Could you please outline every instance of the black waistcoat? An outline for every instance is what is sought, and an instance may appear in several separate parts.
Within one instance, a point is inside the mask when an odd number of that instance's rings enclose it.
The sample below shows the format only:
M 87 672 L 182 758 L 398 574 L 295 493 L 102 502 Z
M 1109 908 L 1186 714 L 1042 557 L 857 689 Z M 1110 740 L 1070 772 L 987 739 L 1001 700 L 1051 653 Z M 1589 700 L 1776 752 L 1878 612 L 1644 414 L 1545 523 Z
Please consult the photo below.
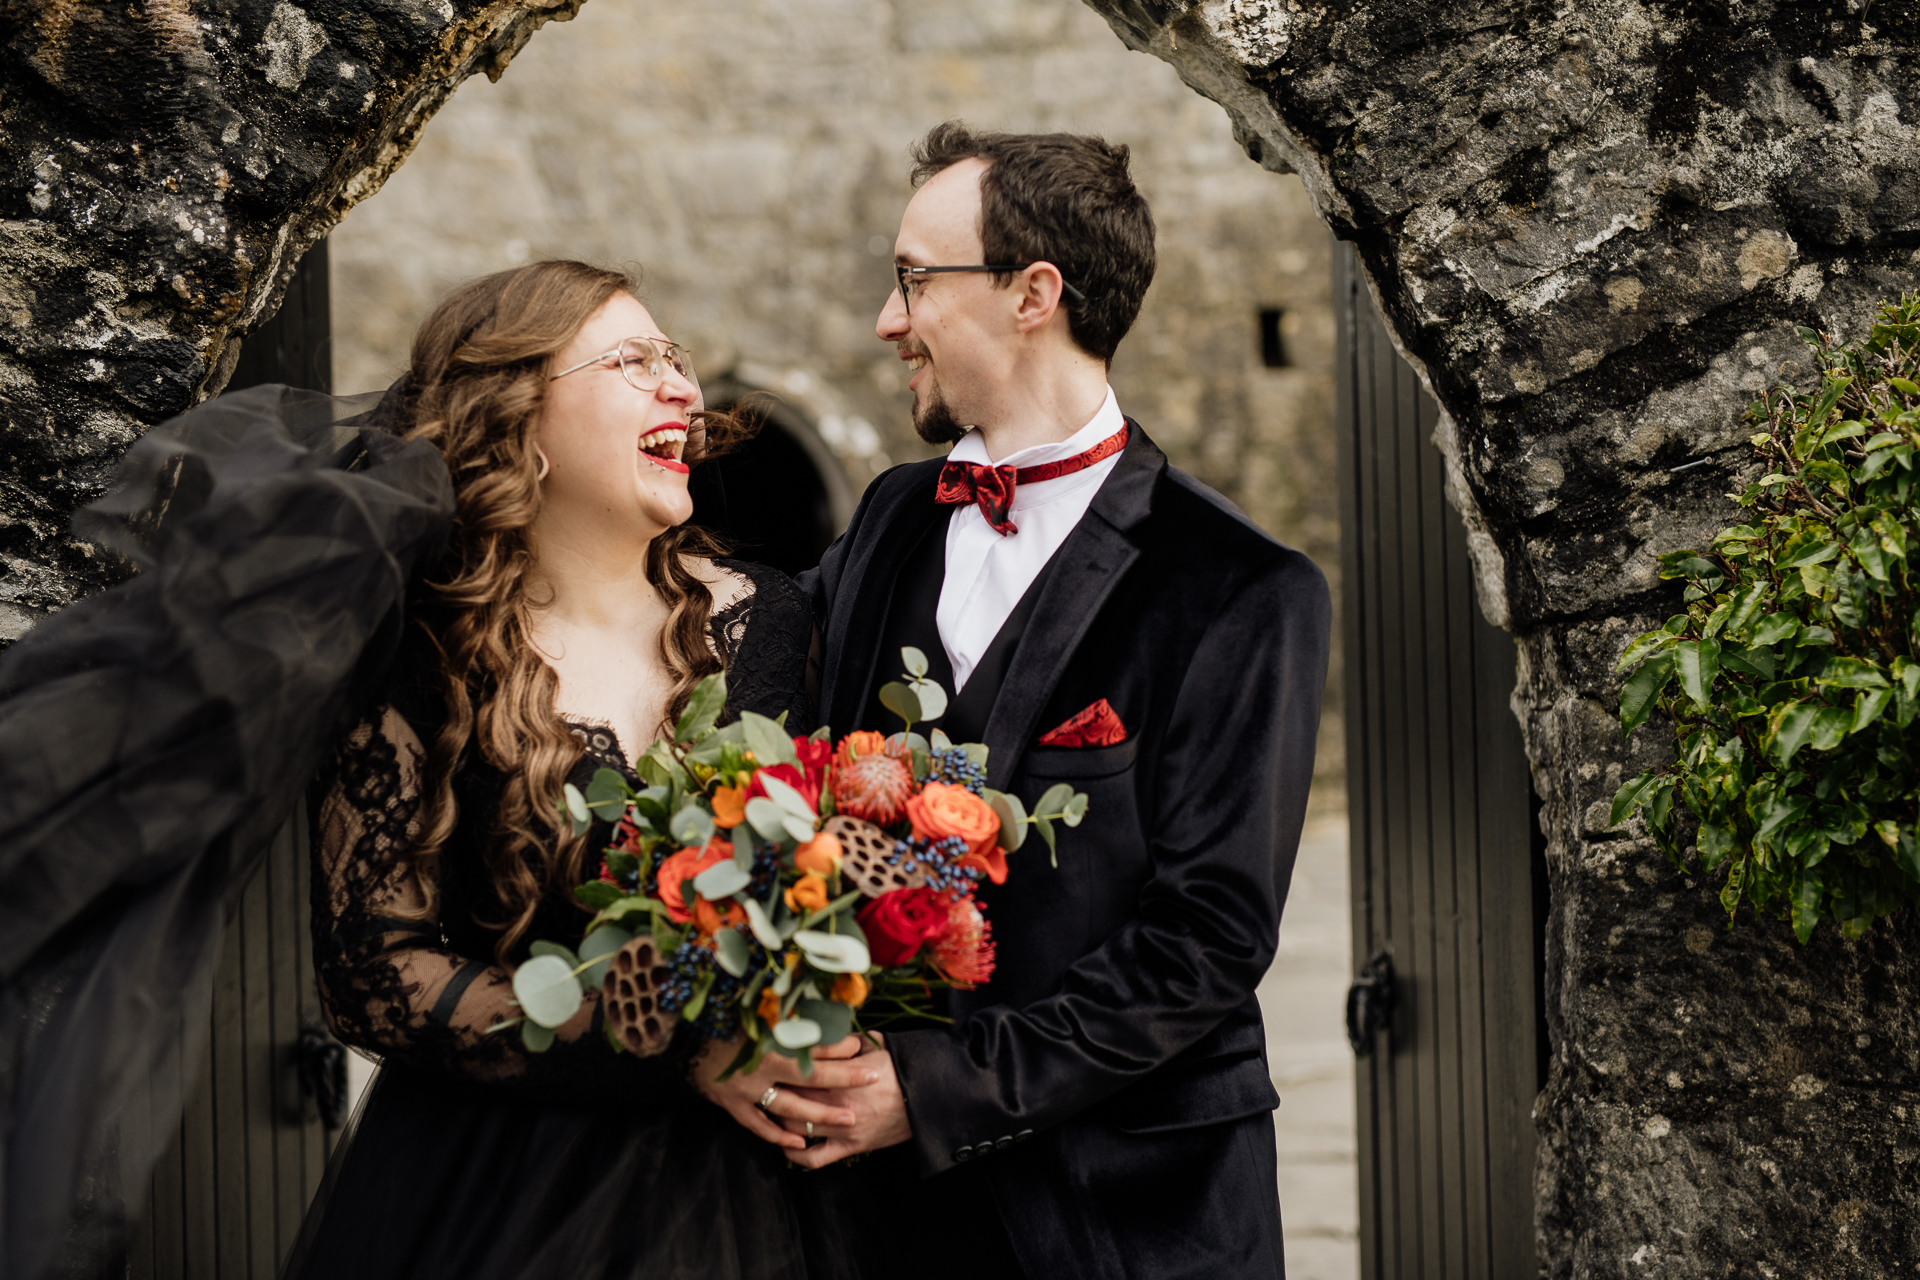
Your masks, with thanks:
M 992 707 L 1057 556 L 1050 559 L 1016 605 L 961 691 L 955 695 L 953 671 L 938 631 L 937 610 L 943 582 L 950 511 L 930 524 L 917 546 L 905 557 L 891 594 L 881 647 L 858 728 L 897 732 L 902 728 L 899 716 L 880 705 L 877 692 L 886 682 L 903 680 L 902 646 L 912 645 L 928 658 L 928 675 L 949 694 L 949 706 L 942 717 L 914 727 L 922 735 L 940 727 L 954 743 L 982 742 Z

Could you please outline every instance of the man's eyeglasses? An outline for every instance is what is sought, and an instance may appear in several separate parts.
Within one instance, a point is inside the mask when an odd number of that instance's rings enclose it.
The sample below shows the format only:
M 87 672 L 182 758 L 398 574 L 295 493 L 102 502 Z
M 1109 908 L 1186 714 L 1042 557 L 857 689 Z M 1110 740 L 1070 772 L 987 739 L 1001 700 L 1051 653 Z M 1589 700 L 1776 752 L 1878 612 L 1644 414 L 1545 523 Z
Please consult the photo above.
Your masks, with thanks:
M 897 262 L 894 266 L 898 288 L 907 314 L 911 315 L 911 303 L 915 294 L 924 283 L 924 277 L 936 274 L 953 273 L 1008 273 L 1024 270 L 1034 263 L 1012 264 L 989 264 L 942 266 L 912 266 Z M 1085 302 L 1085 294 L 1063 279 L 1062 287 L 1065 298 L 1076 304 Z
M 631 337 L 622 340 L 619 346 L 550 376 L 550 381 L 615 358 L 626 381 L 642 392 L 657 391 L 670 369 L 691 383 L 698 397 L 700 387 L 687 351 L 676 344 L 659 342 L 643 337 Z

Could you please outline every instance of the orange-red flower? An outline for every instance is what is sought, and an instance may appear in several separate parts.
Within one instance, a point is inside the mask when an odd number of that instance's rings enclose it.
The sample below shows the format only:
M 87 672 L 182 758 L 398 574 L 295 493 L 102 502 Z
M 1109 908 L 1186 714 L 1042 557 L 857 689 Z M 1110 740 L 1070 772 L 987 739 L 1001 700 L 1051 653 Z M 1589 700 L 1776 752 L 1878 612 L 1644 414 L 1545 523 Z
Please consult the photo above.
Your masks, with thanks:
M 886 735 L 876 731 L 854 731 L 841 740 L 836 757 L 838 764 L 845 765 L 860 756 L 882 754 L 886 748 Z
M 836 979 L 831 989 L 829 997 L 856 1009 L 865 1003 L 869 993 L 869 986 L 865 975 L 854 973 L 843 973 Z
M 712 799 L 713 814 L 716 826 L 730 830 L 744 821 L 748 786 L 742 785 L 737 787 L 720 786 L 715 789 Z
M 998 848 L 999 818 L 987 803 L 964 787 L 929 781 L 920 793 L 906 802 L 905 809 L 914 834 L 933 841 L 957 836 L 965 842 L 971 855 L 986 859 Z M 994 883 L 1004 883 L 1005 867 L 1003 857 L 999 860 L 1000 874 L 994 877 Z
M 769 1024 L 776 1022 L 780 1019 L 781 998 L 775 991 L 770 982 L 762 988 L 758 1002 L 757 1011 L 761 1019 Z
M 784 898 L 788 908 L 798 914 L 804 915 L 827 906 L 831 899 L 826 880 L 818 874 L 809 872 L 801 877 L 796 883 L 785 891 Z
M 726 902 L 724 911 L 715 903 L 702 899 L 696 899 L 693 910 L 694 920 L 701 933 L 709 937 L 725 927 L 739 927 L 746 924 L 747 918 L 743 908 L 736 902 Z
M 838 836 L 824 832 L 797 847 L 795 853 L 795 867 L 801 871 L 822 876 L 830 875 L 838 869 L 844 856 L 844 850 Z
M 964 897 L 951 902 L 946 931 L 933 941 L 929 955 L 933 966 L 955 986 L 964 989 L 971 989 L 989 981 L 995 969 L 995 945 L 991 938 L 991 931 L 979 905 L 973 899 Z
M 693 919 L 693 910 L 684 902 L 683 883 L 720 862 L 734 856 L 732 844 L 714 838 L 702 849 L 685 848 L 668 857 L 660 866 L 657 877 L 657 895 L 672 920 L 677 923 L 686 923 Z

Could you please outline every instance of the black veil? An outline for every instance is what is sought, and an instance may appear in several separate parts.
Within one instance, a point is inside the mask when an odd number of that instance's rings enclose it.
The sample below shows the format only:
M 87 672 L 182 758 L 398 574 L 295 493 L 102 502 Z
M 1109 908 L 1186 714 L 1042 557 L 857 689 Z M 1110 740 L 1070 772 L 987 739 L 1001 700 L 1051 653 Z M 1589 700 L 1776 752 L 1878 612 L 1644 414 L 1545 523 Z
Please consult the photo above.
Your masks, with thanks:
M 321 759 L 347 706 L 384 669 L 400 636 L 408 583 L 437 556 L 453 515 L 452 485 L 437 449 L 393 434 L 405 400 L 404 382 L 376 405 L 268 385 L 220 397 L 152 431 L 128 453 L 113 493 L 75 517 L 75 534 L 139 567 L 131 580 L 50 616 L 0 656 L 0 1280 L 33 1280 L 74 1263 L 73 1223 L 94 1216 L 94 1240 L 122 1238 L 115 1188 L 140 1188 L 169 1136 L 198 1062 L 180 1062 L 171 1047 L 205 1045 L 215 958 L 229 910 Z

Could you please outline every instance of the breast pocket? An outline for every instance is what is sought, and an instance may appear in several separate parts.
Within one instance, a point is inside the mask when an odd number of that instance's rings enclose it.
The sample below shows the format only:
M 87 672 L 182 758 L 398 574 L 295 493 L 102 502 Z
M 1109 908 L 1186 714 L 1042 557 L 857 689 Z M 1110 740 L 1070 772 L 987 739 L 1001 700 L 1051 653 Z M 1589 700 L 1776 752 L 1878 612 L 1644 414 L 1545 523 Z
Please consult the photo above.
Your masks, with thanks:
M 1137 755 L 1138 739 L 1131 739 L 1111 746 L 1079 748 L 1037 747 L 1029 750 L 1022 763 L 1024 772 L 1030 779 L 1081 782 L 1110 777 L 1131 770 Z

